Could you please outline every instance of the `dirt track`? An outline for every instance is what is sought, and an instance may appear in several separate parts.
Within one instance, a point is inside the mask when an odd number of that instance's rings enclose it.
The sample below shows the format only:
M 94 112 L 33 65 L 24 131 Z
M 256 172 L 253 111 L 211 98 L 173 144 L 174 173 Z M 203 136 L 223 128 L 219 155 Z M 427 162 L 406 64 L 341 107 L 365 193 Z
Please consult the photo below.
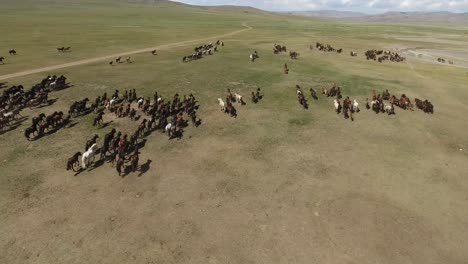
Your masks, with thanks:
M 198 42 L 207 41 L 217 38 L 221 38 L 235 35 L 253 28 L 249 26 L 244 22 L 242 25 L 246 28 L 238 30 L 224 34 L 215 36 L 208 37 L 200 39 L 190 40 L 165 44 L 158 46 L 142 49 L 135 50 L 131 51 L 104 56 L 88 59 L 81 60 L 73 62 L 61 64 L 53 66 L 39 68 L 0 76 L 0 81 L 23 76 L 42 72 L 51 71 L 63 68 L 77 66 L 106 60 L 113 59 L 120 56 L 125 56 L 153 51 L 154 50 L 162 50 L 177 47 L 189 45 L 193 44 Z

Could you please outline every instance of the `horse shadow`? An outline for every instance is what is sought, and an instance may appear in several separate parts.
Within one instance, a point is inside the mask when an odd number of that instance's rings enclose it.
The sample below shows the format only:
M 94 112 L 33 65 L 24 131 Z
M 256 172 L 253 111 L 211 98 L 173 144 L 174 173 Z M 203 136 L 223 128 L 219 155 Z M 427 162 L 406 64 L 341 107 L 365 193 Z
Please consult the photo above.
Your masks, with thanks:
M 177 125 L 181 128 L 184 128 L 188 126 L 188 121 L 186 120 L 184 120 L 179 124 Z
M 50 106 L 54 104 L 58 99 L 59 98 L 53 98 L 55 99 L 51 99 L 47 100 L 47 103 L 39 106 L 37 107 L 34 108 L 37 109 L 38 109 Z
M 80 117 L 85 116 L 93 112 L 93 109 L 91 108 L 86 108 L 85 110 L 81 112 L 74 116 L 75 117 Z
M 22 123 L 28 119 L 28 117 L 26 116 L 18 119 L 8 127 L 8 129 L 0 131 L 0 135 L 2 135 L 16 129 L 17 128 L 22 125 Z
M 133 149 L 136 150 L 138 150 L 145 147 L 147 141 L 148 140 L 144 139 L 143 140 L 139 142 L 136 144 L 135 145 Z
M 74 85 L 69 84 L 71 83 L 66 83 L 66 84 L 60 87 L 53 90 L 54 91 L 59 91 L 74 87 Z
M 183 129 L 180 129 L 176 130 L 173 134 L 169 139 L 170 140 L 171 140 L 175 138 L 178 140 L 181 140 L 183 138 L 183 134 L 184 130 Z
M 78 124 L 78 122 L 73 122 L 71 123 L 63 124 L 63 127 L 66 128 L 72 128 Z
M 149 159 L 148 158 L 147 162 L 141 165 L 139 171 L 141 172 L 138 175 L 138 177 L 140 177 L 148 171 L 149 171 L 151 162 L 153 161 Z
M 89 168 L 88 171 L 94 171 L 92 170 L 96 169 L 104 164 L 105 160 L 106 159 L 100 159 L 96 161 L 91 165 L 93 166 Z
M 108 127 L 111 123 L 113 123 L 112 119 L 111 121 L 106 122 L 100 127 L 98 128 L 101 129 Z

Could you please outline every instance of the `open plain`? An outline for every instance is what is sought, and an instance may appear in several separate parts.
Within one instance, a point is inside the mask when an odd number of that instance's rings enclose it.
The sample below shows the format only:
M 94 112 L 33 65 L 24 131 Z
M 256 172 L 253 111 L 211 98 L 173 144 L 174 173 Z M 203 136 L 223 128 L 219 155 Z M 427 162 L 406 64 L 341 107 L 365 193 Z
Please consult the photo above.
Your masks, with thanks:
M 465 264 L 468 259 L 468 115 L 468 69 L 456 65 L 467 62 L 468 58 L 453 56 L 454 65 L 443 64 L 409 55 L 404 63 L 367 61 L 363 53 L 369 49 L 415 49 L 442 50 L 447 54 L 468 55 L 468 28 L 460 27 L 344 23 L 270 13 L 245 7 L 198 7 L 163 1 L 112 1 L 108 0 L 20 1 L 0 1 L 1 56 L 6 57 L 0 68 L 1 93 L 7 87 L 22 84 L 27 90 L 48 75 L 66 75 L 70 88 L 48 93 L 54 104 L 39 108 L 24 108 L 22 117 L 15 127 L 0 132 L 0 263 L 145 263 L 312 263 Z M 188 126 L 181 137 L 170 139 L 159 129 L 141 139 L 140 162 L 145 167 L 121 177 L 108 162 L 76 173 L 66 170 L 67 159 L 77 151 L 84 151 L 85 142 L 95 134 L 99 134 L 98 146 L 112 128 L 130 134 L 140 123 L 105 112 L 104 121 L 109 124 L 103 128 L 92 127 L 94 113 L 72 118 L 72 125 L 30 142 L 22 135 L 34 116 L 68 110 L 71 103 L 86 97 L 92 100 L 105 92 L 111 94 L 116 90 L 136 89 L 138 96 L 153 98 L 155 90 L 164 100 L 193 93 L 199 104 L 200 127 Z M 434 114 L 396 108 L 394 116 L 365 109 L 365 101 L 374 89 L 379 93 L 386 89 L 398 96 L 405 94 L 411 98 L 429 99 L 434 105 Z M 318 100 L 311 99 L 309 87 L 318 91 L 333 83 L 341 87 L 343 95 L 359 101 L 361 110 L 352 121 L 334 112 L 333 99 L 319 93 Z M 234 118 L 220 111 L 217 98 L 225 98 L 227 88 L 243 95 L 247 105 L 236 105 L 238 117 Z M 193 52 L 194 46 L 219 40 L 225 43 L 214 55 L 184 63 L 182 57 Z M 293 61 L 284 53 L 272 54 L 273 43 L 278 43 L 301 54 Z M 308 49 L 318 41 L 344 49 L 342 54 Z M 296 99 L 296 85 L 301 85 L 309 104 L 309 109 L 301 108 Z M 257 105 L 250 102 L 250 93 L 260 87 L 264 96 Z M 121 54 L 131 57 L 132 62 L 109 65 L 109 61 Z M 71 46 L 72 52 L 58 53 L 56 47 Z M 249 54 L 258 51 L 259 59 L 249 62 Z M 18 54 L 10 57 L 8 50 L 14 48 Z M 289 68 L 289 74 L 282 73 L 285 62 Z M 350 51 L 358 52 L 358 57 L 349 56 Z M 157 56 L 149 53 L 157 48 Z

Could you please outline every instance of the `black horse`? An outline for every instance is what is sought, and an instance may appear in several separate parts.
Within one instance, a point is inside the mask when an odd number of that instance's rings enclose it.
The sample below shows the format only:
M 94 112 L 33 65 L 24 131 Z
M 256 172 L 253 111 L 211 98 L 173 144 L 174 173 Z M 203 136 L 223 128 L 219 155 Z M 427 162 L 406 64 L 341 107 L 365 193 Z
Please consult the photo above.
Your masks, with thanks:
M 36 133 L 38 133 L 38 131 L 35 125 L 31 125 L 33 126 L 26 128 L 24 134 L 27 139 L 27 140 L 31 140 L 30 134 L 31 135 L 36 136 Z

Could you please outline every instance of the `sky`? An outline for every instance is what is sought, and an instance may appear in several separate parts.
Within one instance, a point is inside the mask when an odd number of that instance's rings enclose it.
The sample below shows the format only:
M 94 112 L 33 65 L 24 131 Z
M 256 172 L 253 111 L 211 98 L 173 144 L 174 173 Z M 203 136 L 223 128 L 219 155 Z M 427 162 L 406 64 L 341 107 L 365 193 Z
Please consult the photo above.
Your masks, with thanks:
M 233 5 L 250 6 L 271 11 L 298 11 L 321 10 L 329 10 L 354 11 L 368 13 L 380 13 L 390 11 L 441 11 L 464 12 L 468 12 L 468 0 L 176 0 L 176 1 L 194 5 Z

